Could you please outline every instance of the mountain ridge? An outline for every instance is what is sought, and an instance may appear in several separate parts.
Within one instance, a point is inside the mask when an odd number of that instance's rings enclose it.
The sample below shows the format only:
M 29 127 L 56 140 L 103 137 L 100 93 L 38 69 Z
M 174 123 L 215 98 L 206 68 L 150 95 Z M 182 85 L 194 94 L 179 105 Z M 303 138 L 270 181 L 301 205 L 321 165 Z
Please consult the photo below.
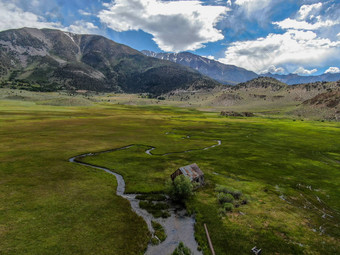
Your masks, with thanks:
M 152 51 L 143 50 L 142 53 L 148 56 L 160 59 L 171 61 L 181 65 L 189 67 L 198 71 L 202 74 L 206 75 L 215 80 L 224 84 L 236 85 L 238 83 L 247 81 L 259 77 L 256 73 L 247 70 L 233 65 L 227 65 L 214 60 L 197 55 L 189 52 L 171 53 L 156 53 Z
M 325 74 L 304 76 L 296 74 L 288 74 L 284 75 L 268 73 L 260 74 L 256 74 L 256 73 L 243 68 L 232 65 L 224 64 L 216 60 L 214 60 L 198 55 L 189 52 L 171 53 L 167 52 L 163 53 L 158 53 L 147 50 L 142 50 L 141 52 L 146 55 L 155 58 L 168 60 L 196 70 L 203 74 L 224 84 L 231 85 L 235 85 L 246 82 L 259 77 L 271 77 L 276 79 L 289 85 L 319 82 L 332 82 L 340 80 L 340 73 L 334 73 L 336 74 L 329 73 Z
M 0 32 L 0 72 L 2 84 L 16 85 L 23 84 L 22 88 L 28 87 L 43 91 L 51 91 L 61 89 L 75 90 L 80 89 L 99 91 L 112 91 L 134 93 L 146 92 L 159 94 L 180 88 L 189 88 L 193 86 L 212 88 L 219 85 L 217 82 L 189 68 L 167 61 L 148 57 L 140 52 L 125 45 L 117 43 L 99 35 L 82 35 L 51 29 L 22 28 Z
M 267 73 L 259 75 L 262 76 L 267 77 L 271 77 L 276 79 L 289 85 L 300 84 L 310 83 L 317 82 L 334 82 L 340 80 L 340 73 L 327 73 L 319 75 L 315 75 L 303 76 L 296 74 L 290 74 L 284 75 L 268 73 Z

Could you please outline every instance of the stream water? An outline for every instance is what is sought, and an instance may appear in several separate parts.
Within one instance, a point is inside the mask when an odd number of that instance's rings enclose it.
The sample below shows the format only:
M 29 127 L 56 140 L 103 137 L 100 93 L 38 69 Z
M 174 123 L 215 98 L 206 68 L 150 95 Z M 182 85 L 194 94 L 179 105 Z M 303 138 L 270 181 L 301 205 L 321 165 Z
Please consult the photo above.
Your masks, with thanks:
M 136 145 L 131 145 L 120 148 L 93 153 L 88 153 L 76 156 L 69 159 L 70 162 L 87 166 L 104 171 L 115 176 L 117 181 L 117 187 L 116 194 L 126 199 L 130 202 L 132 210 L 138 215 L 142 217 L 146 223 L 149 230 L 154 235 L 154 230 L 152 226 L 151 221 L 157 222 L 163 226 L 167 236 L 166 240 L 157 245 L 153 245 L 150 243 L 145 254 L 150 255 L 166 255 L 171 254 L 181 241 L 191 250 L 194 255 L 200 255 L 203 253 L 198 250 L 198 245 L 194 236 L 194 229 L 195 221 L 194 217 L 187 215 L 185 210 L 172 205 L 168 211 L 170 215 L 168 218 L 156 218 L 145 210 L 140 208 L 139 205 L 140 200 L 136 199 L 137 194 L 124 194 L 125 190 L 125 182 L 122 176 L 106 168 L 99 166 L 82 162 L 81 159 L 86 157 L 114 151 L 127 149 Z M 217 144 L 202 149 L 198 149 L 162 154 L 153 154 L 150 152 L 156 148 L 149 145 L 150 148 L 144 152 L 152 156 L 163 156 L 175 153 L 186 153 L 191 151 L 206 150 L 221 145 L 221 141 L 216 139 Z

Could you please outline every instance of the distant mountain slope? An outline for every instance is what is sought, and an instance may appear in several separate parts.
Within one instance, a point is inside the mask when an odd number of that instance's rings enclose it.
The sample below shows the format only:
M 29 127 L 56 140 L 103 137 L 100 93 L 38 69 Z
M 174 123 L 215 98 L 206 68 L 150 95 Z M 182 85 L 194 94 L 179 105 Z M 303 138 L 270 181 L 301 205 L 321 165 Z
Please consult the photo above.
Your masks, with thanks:
M 263 74 L 260 76 L 270 77 L 274 78 L 289 85 L 297 84 L 301 84 L 326 81 L 324 82 L 332 82 L 340 80 L 340 73 L 333 74 L 329 73 L 315 76 L 302 76 L 295 74 L 281 75 L 277 74 L 265 73 L 267 74 Z
M 0 32 L 0 78 L 2 86 L 18 87 L 44 91 L 53 91 L 59 89 L 79 89 L 97 91 L 149 92 L 159 94 L 181 88 L 185 89 L 193 86 L 210 88 L 216 86 L 217 82 L 189 68 L 167 61 L 148 57 L 136 50 L 124 45 L 116 43 L 104 37 L 96 35 L 80 35 L 57 30 L 45 29 L 22 28 Z
M 304 105 L 311 105 L 319 107 L 323 107 L 334 108 L 340 106 L 340 91 L 338 90 L 339 91 L 334 91 L 322 93 L 310 99 L 303 102 Z
M 323 86 L 328 86 L 328 88 L 320 93 L 311 98 L 304 101 L 294 112 L 296 114 L 300 116 L 315 116 L 320 118 L 318 119 L 326 119 L 331 120 L 340 121 L 340 81 L 328 84 L 323 84 Z M 329 85 L 334 85 L 330 87 Z
M 268 77 L 260 77 L 237 85 L 232 89 L 236 90 L 244 88 L 249 89 L 255 88 L 257 89 L 261 88 L 262 89 L 266 89 L 275 91 L 279 90 L 283 88 L 287 88 L 289 86 L 288 85 L 274 78 Z
M 208 76 L 222 83 L 234 85 L 241 82 L 245 82 L 252 79 L 253 79 L 259 76 L 251 71 L 231 65 L 226 65 L 216 61 L 197 55 L 188 52 L 174 53 L 157 53 L 150 51 L 145 51 L 145 50 L 141 52 L 148 56 L 154 57 L 160 59 L 167 60 L 189 67 L 198 71 L 203 74 Z

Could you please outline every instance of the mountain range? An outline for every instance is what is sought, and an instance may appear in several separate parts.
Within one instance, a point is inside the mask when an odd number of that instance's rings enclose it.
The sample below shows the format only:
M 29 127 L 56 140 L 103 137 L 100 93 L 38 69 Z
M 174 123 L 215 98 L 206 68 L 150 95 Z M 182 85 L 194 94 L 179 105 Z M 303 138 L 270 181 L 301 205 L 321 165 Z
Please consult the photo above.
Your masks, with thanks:
M 262 76 L 274 78 L 289 85 L 322 81 L 335 81 L 340 80 L 340 74 L 325 74 L 317 76 L 300 76 L 296 74 L 282 75 L 268 73 L 260 76 L 251 71 L 231 65 L 226 65 L 210 59 L 187 52 L 177 53 L 157 53 L 149 51 L 140 52 L 125 45 L 117 43 L 102 36 L 94 35 L 82 35 L 51 29 L 22 28 L 4 31 L 0 32 L 0 87 L 6 87 L 40 91 L 54 91 L 62 89 L 72 90 L 111 91 L 116 92 L 161 94 L 180 89 L 210 89 L 220 85 L 220 83 L 234 85 L 258 78 Z
M 150 51 L 145 50 L 141 52 L 145 54 L 145 55 L 153 57 L 164 60 L 168 60 L 175 63 L 192 68 L 207 76 L 208 76 L 224 84 L 228 84 L 233 85 L 251 80 L 258 77 L 256 73 L 247 70 L 233 65 L 227 65 L 214 60 L 197 55 L 188 52 L 174 53 L 157 53 Z
M 129 47 L 112 41 L 102 36 L 94 35 L 82 35 L 50 29 L 23 28 L 0 32 L 0 76 L 1 86 L 5 86 L 42 91 L 54 91 L 60 89 L 77 90 L 110 91 L 137 93 L 145 92 L 160 94 L 177 89 L 200 88 L 211 88 L 220 84 L 216 81 L 203 75 L 192 69 L 167 61 L 145 56 L 140 52 Z
M 251 71 L 232 65 L 228 65 L 197 55 L 188 52 L 174 53 L 157 53 L 150 51 L 144 50 L 141 52 L 148 56 L 154 57 L 160 59 L 167 60 L 189 67 L 198 71 L 203 74 L 208 76 L 224 84 L 228 84 L 233 85 L 251 80 L 257 78 L 261 76 L 274 78 L 280 81 L 289 85 L 309 83 L 317 82 L 322 81 L 330 82 L 340 80 L 340 73 L 334 73 L 336 74 L 329 73 L 320 75 L 312 76 L 303 76 L 296 74 L 290 74 L 284 75 L 268 73 L 262 74 L 259 75 Z
M 284 75 L 267 73 L 266 74 L 262 74 L 262 76 L 275 78 L 276 79 L 289 85 L 300 84 L 308 83 L 321 82 L 319 81 L 331 82 L 340 80 L 340 73 L 328 73 L 320 75 L 312 76 L 301 76 L 297 74 L 292 74 Z

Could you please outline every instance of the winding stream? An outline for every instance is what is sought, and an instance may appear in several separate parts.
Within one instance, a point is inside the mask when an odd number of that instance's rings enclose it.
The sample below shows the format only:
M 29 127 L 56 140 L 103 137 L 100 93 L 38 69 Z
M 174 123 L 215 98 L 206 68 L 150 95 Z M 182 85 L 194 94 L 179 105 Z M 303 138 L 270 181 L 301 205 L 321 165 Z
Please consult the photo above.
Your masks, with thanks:
M 198 250 L 198 245 L 194 237 L 194 229 L 195 221 L 194 217 L 188 216 L 186 215 L 186 211 L 180 208 L 172 207 L 167 211 L 171 214 L 168 218 L 154 218 L 153 215 L 144 210 L 139 207 L 139 201 L 141 200 L 136 199 L 137 194 L 124 194 L 125 190 L 125 182 L 122 176 L 104 167 L 82 162 L 81 159 L 87 157 L 115 151 L 127 149 L 138 145 L 129 145 L 124 147 L 93 153 L 82 154 L 69 159 L 70 162 L 87 166 L 104 171 L 115 176 L 117 181 L 117 187 L 116 194 L 126 199 L 130 202 L 133 211 L 144 219 L 150 232 L 154 235 L 154 230 L 152 226 L 151 221 L 157 222 L 163 226 L 167 236 L 166 240 L 157 245 L 153 245 L 149 244 L 145 255 L 166 255 L 171 254 L 181 241 L 192 251 L 194 255 L 200 255 L 203 253 Z M 187 153 L 192 151 L 207 150 L 215 147 L 221 145 L 221 140 L 214 140 L 218 143 L 211 146 L 200 149 L 195 149 L 179 152 L 173 152 L 162 154 L 153 154 L 152 152 L 156 147 L 148 146 L 151 147 L 144 152 L 151 156 L 164 156 L 172 154 Z

